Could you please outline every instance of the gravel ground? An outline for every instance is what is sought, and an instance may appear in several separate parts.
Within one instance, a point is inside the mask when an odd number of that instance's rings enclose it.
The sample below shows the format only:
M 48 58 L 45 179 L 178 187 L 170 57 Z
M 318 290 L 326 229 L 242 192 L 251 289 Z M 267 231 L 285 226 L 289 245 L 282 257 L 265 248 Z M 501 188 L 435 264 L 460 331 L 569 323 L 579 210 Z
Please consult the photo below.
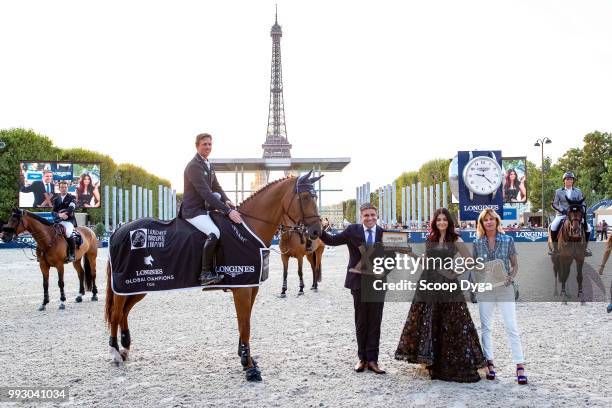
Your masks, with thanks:
M 514 379 L 509 349 L 500 316 L 494 331 L 499 380 L 467 384 L 432 381 L 415 366 L 394 360 L 393 356 L 410 304 L 403 302 L 387 302 L 382 327 L 380 364 L 389 372 L 385 376 L 351 371 L 356 359 L 352 299 L 348 290 L 343 288 L 344 272 L 348 254 L 344 247 L 326 251 L 322 284 L 318 293 L 307 290 L 304 296 L 296 297 L 298 284 L 295 261 L 291 261 L 288 298 L 279 298 L 282 268 L 279 255 L 272 254 L 270 279 L 262 286 L 253 313 L 251 349 L 262 370 L 263 382 L 253 384 L 245 381 L 236 352 L 238 335 L 234 308 L 230 293 L 191 291 L 158 293 L 146 297 L 131 313 L 132 350 L 129 361 L 121 368 L 113 364 L 108 351 L 108 335 L 103 319 L 106 249 L 99 252 L 97 283 L 102 295 L 99 302 L 90 302 L 90 293 L 82 304 L 74 303 L 79 281 L 72 267 L 68 265 L 65 278 L 68 299 L 66 310 L 58 310 L 59 296 L 54 269 L 51 275 L 50 292 L 51 302 L 43 313 L 36 310 L 42 298 L 42 279 L 36 262 L 26 259 L 22 250 L 0 250 L 1 285 L 0 290 L 0 365 L 2 372 L 0 386 L 70 386 L 70 401 L 61 405 L 88 406 L 132 405 L 137 406 L 349 406 L 503 406 L 612 406 L 612 378 L 611 353 L 612 314 L 606 314 L 604 302 L 574 303 L 518 303 L 517 312 L 527 362 L 528 386 L 518 386 Z M 518 244 L 522 271 L 535 270 L 542 261 L 538 256 L 545 250 L 543 244 Z M 601 260 L 604 245 L 595 243 L 591 267 Z M 604 287 L 609 290 L 612 270 L 609 264 L 603 276 Z M 480 324 L 476 305 L 469 304 L 476 326 Z M 306 273 L 306 285 L 311 285 L 311 274 Z

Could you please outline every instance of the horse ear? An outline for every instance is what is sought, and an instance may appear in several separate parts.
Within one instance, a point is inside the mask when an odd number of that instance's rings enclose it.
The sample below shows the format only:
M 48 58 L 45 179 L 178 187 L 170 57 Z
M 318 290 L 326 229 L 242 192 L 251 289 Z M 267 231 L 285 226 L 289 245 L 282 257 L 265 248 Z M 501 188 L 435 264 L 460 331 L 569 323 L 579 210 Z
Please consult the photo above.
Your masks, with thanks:
M 309 182 L 312 184 L 316 183 L 315 182 L 320 180 L 324 175 L 322 175 L 312 178 L 311 179 L 310 177 Z
M 305 178 L 303 179 L 308 179 L 312 173 L 312 170 L 310 170 L 307 174 L 303 176 Z

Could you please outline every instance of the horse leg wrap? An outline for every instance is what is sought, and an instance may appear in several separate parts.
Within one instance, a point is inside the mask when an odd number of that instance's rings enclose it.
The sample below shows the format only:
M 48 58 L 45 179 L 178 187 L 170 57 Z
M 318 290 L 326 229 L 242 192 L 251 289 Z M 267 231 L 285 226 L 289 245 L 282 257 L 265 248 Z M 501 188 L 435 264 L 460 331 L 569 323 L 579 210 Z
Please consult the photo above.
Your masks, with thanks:
M 241 359 L 241 365 L 243 366 L 243 370 L 248 370 L 248 364 L 250 356 L 250 349 L 249 345 L 245 343 L 239 342 L 238 353 Z M 257 363 L 255 359 L 251 358 L 253 365 L 254 366 L 250 369 L 257 367 Z
M 117 337 L 110 336 L 109 339 L 109 346 L 116 349 L 118 352 L 119 348 L 118 341 L 117 342 Z
M 121 344 L 123 348 L 128 349 L 129 349 L 131 343 L 131 339 L 129 330 L 126 330 L 121 332 Z

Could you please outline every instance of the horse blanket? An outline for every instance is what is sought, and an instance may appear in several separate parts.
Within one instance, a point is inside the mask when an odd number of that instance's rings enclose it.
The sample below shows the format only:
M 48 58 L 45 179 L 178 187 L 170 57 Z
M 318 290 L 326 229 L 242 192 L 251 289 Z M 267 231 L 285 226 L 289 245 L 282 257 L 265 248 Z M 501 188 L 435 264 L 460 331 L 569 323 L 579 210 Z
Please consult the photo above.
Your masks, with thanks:
M 129 223 L 121 227 L 112 234 L 109 241 L 109 252 L 111 267 L 112 288 L 115 293 L 123 295 L 194 288 L 202 288 L 198 282 L 201 265 L 202 249 L 207 236 L 179 217 L 169 221 L 162 221 L 151 218 L 144 218 Z M 223 281 L 216 285 L 208 285 L 207 288 L 255 287 L 267 279 L 269 250 L 246 224 L 235 224 L 221 214 L 213 213 L 212 217 L 221 232 L 215 259 L 216 271 L 225 275 Z

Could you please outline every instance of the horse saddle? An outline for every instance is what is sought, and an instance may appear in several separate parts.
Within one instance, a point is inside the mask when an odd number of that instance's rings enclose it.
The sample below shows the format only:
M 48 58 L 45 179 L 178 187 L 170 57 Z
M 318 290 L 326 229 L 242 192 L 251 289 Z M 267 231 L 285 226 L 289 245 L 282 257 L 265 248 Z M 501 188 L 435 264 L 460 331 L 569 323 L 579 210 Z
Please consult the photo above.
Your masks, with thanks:
M 72 238 L 76 239 L 75 240 L 75 246 L 77 250 L 81 245 L 82 243 L 82 236 L 80 232 L 75 228 L 72 233 Z M 53 225 L 57 233 L 64 237 L 66 240 L 65 233 L 65 227 L 61 224 L 58 223 Z

